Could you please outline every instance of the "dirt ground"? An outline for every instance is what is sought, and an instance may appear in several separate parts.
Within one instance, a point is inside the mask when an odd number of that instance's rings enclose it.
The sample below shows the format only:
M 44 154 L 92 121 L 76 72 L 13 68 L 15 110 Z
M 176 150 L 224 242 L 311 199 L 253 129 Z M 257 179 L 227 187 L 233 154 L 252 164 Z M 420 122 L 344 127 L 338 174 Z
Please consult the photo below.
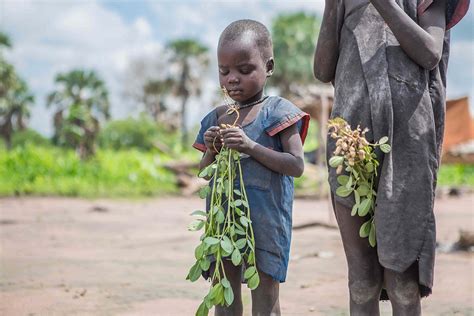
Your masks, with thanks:
M 199 234 L 186 231 L 191 218 L 188 214 L 204 205 L 198 198 L 174 198 L 146 200 L 92 200 L 57 198 L 0 198 L 0 315 L 193 315 L 209 285 L 204 279 L 193 284 L 184 279 L 193 261 L 193 253 Z M 307 228 L 294 230 L 287 283 L 281 284 L 281 307 L 284 315 L 348 315 L 347 271 L 338 229 L 312 226 Z M 474 262 L 472 253 L 437 253 L 434 294 L 422 302 L 424 315 L 474 315 Z M 437 200 L 436 209 L 438 228 L 438 240 L 442 245 L 456 241 L 460 229 L 474 229 L 473 215 L 474 195 L 465 195 L 459 198 L 441 198 Z M 298 226 L 306 223 L 331 221 L 328 201 L 296 200 L 294 208 L 294 225 Z M 249 292 L 245 287 L 244 294 L 245 315 L 249 315 L 251 302 Z M 390 315 L 390 304 L 385 302 L 382 306 L 383 315 Z

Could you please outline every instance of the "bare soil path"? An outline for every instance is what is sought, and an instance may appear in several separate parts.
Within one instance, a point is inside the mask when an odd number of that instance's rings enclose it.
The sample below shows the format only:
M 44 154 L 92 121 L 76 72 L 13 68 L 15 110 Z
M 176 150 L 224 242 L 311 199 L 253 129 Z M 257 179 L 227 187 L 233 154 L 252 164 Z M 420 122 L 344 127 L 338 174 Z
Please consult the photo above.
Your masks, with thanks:
M 203 280 L 193 283 L 186 281 L 185 276 L 193 261 L 193 253 L 199 234 L 186 231 L 191 211 L 202 208 L 203 202 L 196 198 L 170 198 L 143 200 L 93 200 L 58 198 L 0 198 L 0 315 L 193 315 L 209 284 Z M 348 315 L 347 306 L 346 265 L 338 230 L 319 226 L 294 230 L 288 280 L 281 287 L 281 306 L 284 315 Z M 474 257 L 472 253 L 438 253 L 437 258 L 434 294 L 422 302 L 424 315 L 474 315 Z M 459 198 L 442 198 L 437 200 L 436 209 L 439 243 L 450 243 L 457 239 L 459 229 L 474 230 L 474 195 L 466 195 Z M 297 200 L 294 207 L 294 225 L 299 226 L 307 222 L 329 222 L 329 206 L 327 201 Z M 245 314 L 249 315 L 251 301 L 248 290 L 244 290 Z M 383 315 L 390 315 L 390 303 L 382 303 Z

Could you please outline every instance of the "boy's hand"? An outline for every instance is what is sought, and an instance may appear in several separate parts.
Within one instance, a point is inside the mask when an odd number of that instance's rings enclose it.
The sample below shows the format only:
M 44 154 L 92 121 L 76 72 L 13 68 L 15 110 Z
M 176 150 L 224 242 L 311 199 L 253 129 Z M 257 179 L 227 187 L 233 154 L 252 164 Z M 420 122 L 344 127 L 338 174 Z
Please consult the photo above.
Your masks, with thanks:
M 217 153 L 215 149 L 220 150 L 222 146 L 220 131 L 220 128 L 217 126 L 211 126 L 204 134 L 204 140 L 205 144 L 209 151 L 213 153 Z
M 220 133 L 222 137 L 223 142 L 228 148 L 236 150 L 243 153 L 246 153 L 254 147 L 255 142 L 249 138 L 241 128 L 228 128 L 226 129 L 222 129 Z

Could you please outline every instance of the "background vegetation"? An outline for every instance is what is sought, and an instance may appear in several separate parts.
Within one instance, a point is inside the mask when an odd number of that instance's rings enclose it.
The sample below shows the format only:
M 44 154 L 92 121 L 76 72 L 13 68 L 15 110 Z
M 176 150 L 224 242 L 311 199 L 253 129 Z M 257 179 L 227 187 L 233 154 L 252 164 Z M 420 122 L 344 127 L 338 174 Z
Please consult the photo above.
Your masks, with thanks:
M 129 76 L 124 94 L 139 109 L 140 115 L 120 120 L 111 120 L 109 94 L 106 83 L 94 69 L 73 69 L 58 74 L 53 78 L 54 88 L 47 97 L 46 104 L 53 109 L 54 133 L 51 138 L 46 138 L 28 127 L 28 119 L 36 100 L 28 86 L 5 56 L 5 52 L 12 47 L 13 43 L 9 36 L 0 32 L 0 196 L 33 195 L 51 195 L 93 197 L 132 197 L 155 196 L 179 193 L 177 176 L 165 166 L 170 163 L 185 161 L 191 164 L 199 161 L 200 153 L 191 147 L 198 127 L 189 132 L 184 122 L 190 97 L 200 97 L 202 90 L 200 74 L 208 70 L 210 58 L 209 48 L 198 41 L 190 38 L 175 39 L 167 43 L 165 52 L 154 60 L 138 60 L 129 62 Z M 272 29 L 275 53 L 280 62 L 268 84 L 278 90 L 282 96 L 290 99 L 303 93 L 306 87 L 315 84 L 311 71 L 312 54 L 319 29 L 320 19 L 316 16 L 303 13 L 280 14 L 273 20 Z M 442 167 L 439 176 L 439 186 L 465 186 L 474 189 L 474 165 L 451 165 Z M 296 180 L 296 189 L 305 195 L 326 190 L 325 171 L 309 166 L 304 176 Z M 320 145 L 316 136 L 317 123 L 312 121 L 304 151 L 309 152 L 316 150 Z M 179 105 L 177 111 L 172 111 L 170 105 L 173 101 Z

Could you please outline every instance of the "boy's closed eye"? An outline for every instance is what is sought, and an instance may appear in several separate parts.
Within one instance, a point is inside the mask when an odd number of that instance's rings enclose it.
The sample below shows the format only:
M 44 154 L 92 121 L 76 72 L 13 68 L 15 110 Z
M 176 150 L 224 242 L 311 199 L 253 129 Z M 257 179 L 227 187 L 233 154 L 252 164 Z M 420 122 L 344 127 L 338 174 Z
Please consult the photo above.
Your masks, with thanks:
M 226 68 L 219 67 L 219 73 L 222 75 L 227 75 L 229 72 L 230 71 Z
M 252 65 L 244 65 L 239 67 L 239 72 L 243 74 L 248 74 L 252 72 L 254 68 Z
M 252 65 L 247 64 L 245 65 L 237 66 L 237 70 L 242 74 L 249 74 L 256 68 Z M 229 74 L 229 69 L 225 67 L 219 67 L 219 73 L 224 76 Z

